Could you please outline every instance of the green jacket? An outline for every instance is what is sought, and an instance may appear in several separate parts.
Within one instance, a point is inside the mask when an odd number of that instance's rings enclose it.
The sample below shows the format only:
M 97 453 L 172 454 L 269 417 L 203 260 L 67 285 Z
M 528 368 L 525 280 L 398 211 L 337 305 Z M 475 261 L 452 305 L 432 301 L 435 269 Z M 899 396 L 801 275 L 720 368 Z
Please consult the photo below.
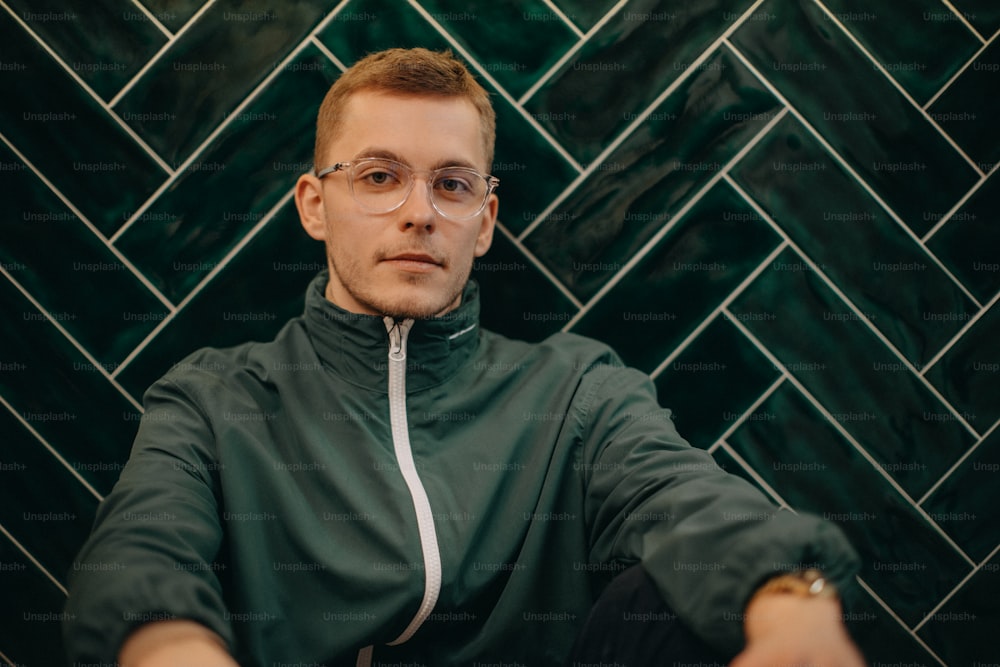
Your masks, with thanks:
M 537 345 L 514 341 L 478 327 L 478 288 L 470 281 L 460 307 L 441 319 L 399 322 L 345 312 L 324 299 L 325 272 L 309 286 L 304 315 L 289 322 L 272 342 L 197 352 L 176 366 L 146 392 L 144 413 L 133 450 L 119 481 L 99 509 L 93 532 L 72 569 L 64 633 L 71 661 L 112 664 L 126 634 L 143 622 L 168 618 L 195 619 L 222 635 L 243 667 L 354 664 L 358 651 L 371 646 L 375 663 L 560 665 L 603 582 L 630 564 L 642 562 L 673 609 L 702 637 L 729 654 L 742 645 L 741 612 L 754 587 L 780 570 L 818 563 L 841 588 L 851 582 L 857 558 L 835 525 L 778 509 L 748 482 L 721 471 L 705 451 L 690 446 L 677 434 L 648 377 L 623 365 L 607 346 L 572 334 L 558 334 Z

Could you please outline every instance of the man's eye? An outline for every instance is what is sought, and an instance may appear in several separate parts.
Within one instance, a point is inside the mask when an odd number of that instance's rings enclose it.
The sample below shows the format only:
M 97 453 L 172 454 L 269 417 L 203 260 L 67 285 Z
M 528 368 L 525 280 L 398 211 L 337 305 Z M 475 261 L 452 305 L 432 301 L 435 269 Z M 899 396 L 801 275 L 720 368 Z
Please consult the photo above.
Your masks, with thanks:
M 359 180 L 372 185 L 390 185 L 398 180 L 397 176 L 392 172 L 383 170 L 376 170 L 368 170 L 359 175 Z
M 469 193 L 472 189 L 470 182 L 466 178 L 458 176 L 441 176 L 435 183 L 436 188 L 450 194 L 455 194 L 457 195 Z

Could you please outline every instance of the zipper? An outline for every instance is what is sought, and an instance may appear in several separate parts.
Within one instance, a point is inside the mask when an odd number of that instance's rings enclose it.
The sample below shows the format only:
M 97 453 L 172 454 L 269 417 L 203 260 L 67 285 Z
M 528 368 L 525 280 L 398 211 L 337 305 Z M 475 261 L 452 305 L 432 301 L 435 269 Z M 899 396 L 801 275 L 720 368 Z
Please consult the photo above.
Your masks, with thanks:
M 399 636 L 387 644 L 396 646 L 409 640 L 430 614 L 436 603 L 440 592 L 442 577 L 440 555 L 430 502 L 417 471 L 410 442 L 406 406 L 406 347 L 408 334 L 414 322 L 411 318 L 396 323 L 391 317 L 384 317 L 384 322 L 389 338 L 388 365 L 388 388 L 391 428 L 395 455 L 415 509 L 424 565 L 425 579 L 424 595 L 420 606 L 408 625 Z M 366 667 L 372 663 L 373 646 L 367 646 L 358 652 L 357 667 Z

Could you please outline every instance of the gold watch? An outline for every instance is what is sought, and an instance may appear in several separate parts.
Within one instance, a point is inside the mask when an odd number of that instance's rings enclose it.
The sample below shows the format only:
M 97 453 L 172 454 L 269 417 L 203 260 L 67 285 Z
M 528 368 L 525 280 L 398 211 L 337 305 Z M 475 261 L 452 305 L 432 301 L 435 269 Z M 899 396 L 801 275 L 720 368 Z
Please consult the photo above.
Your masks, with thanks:
M 834 585 L 826 579 L 820 571 L 815 569 L 806 569 L 776 576 L 768 580 L 757 589 L 752 597 L 751 601 L 759 595 L 767 593 L 790 593 L 806 597 L 837 598 L 838 594 Z

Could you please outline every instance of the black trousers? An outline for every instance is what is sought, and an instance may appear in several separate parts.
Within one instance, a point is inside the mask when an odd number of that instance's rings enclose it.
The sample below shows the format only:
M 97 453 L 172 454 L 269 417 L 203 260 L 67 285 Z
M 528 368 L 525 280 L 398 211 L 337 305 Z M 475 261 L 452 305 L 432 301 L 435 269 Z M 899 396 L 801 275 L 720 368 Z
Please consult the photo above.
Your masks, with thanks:
M 574 645 L 567 667 L 659 667 L 677 665 L 724 666 L 729 663 L 722 655 L 710 647 L 682 624 L 664 602 L 653 582 L 641 565 L 635 565 L 624 571 L 611 581 L 592 608 Z

